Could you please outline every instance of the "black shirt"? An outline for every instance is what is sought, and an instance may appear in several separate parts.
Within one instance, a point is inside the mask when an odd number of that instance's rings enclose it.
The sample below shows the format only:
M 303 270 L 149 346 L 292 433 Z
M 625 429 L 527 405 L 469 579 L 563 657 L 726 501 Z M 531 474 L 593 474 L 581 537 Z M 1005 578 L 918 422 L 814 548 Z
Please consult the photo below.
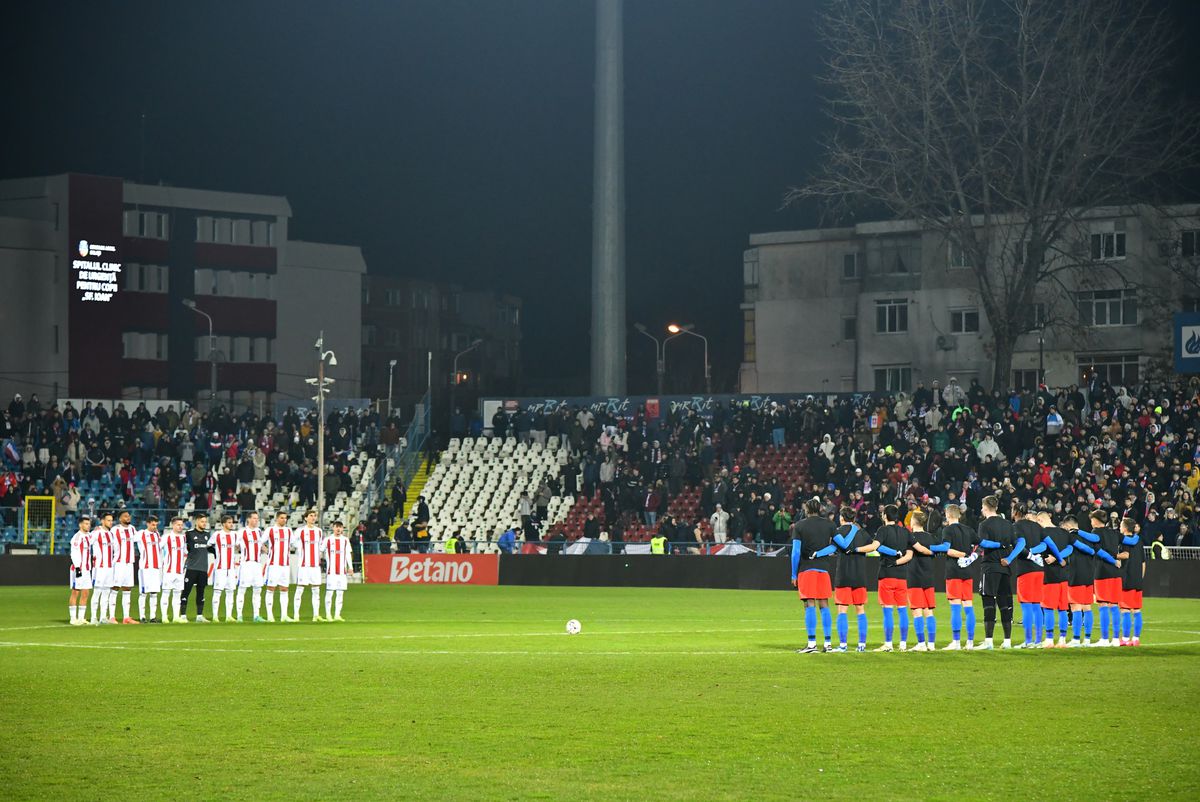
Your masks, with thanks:
M 1069 558 L 1067 570 L 1069 585 L 1079 587 L 1093 584 L 1095 577 L 1095 568 L 1096 558 L 1079 550 L 1075 549 Z M 1085 542 L 1084 538 L 1076 538 L 1081 542 Z M 1086 544 L 1094 548 L 1097 544 Z M 1075 534 L 1068 531 L 1069 535 Z
M 969 555 L 978 543 L 978 538 L 974 530 L 962 523 L 954 523 L 942 528 L 941 536 L 944 542 L 949 542 L 952 549 Z M 970 567 L 966 568 L 959 567 L 956 559 L 948 559 L 946 563 L 946 579 L 973 579 Z
M 853 538 L 848 552 L 839 552 L 836 569 L 835 580 L 835 587 L 845 587 L 854 588 L 866 586 L 866 555 L 855 551 L 859 547 L 867 545 L 872 542 L 872 538 L 864 529 L 860 527 Z M 850 525 L 842 525 L 836 530 L 838 534 L 844 534 L 850 532 Z
M 1121 544 L 1122 535 L 1116 529 L 1105 527 L 1092 532 L 1100 537 L 1099 543 L 1092 544 L 1098 553 L 1102 549 L 1114 558 L 1123 548 Z M 1124 568 L 1119 568 L 1099 558 L 1096 565 L 1096 579 L 1122 578 Z
M 897 561 L 909 547 L 909 532 L 902 526 L 895 524 L 885 524 L 876 532 L 876 538 L 882 545 L 893 549 L 900 553 L 897 557 L 880 554 L 878 575 L 879 579 L 907 579 L 909 572 L 909 564 L 896 565 Z
M 815 559 L 809 559 L 813 553 L 831 544 L 833 534 L 837 531 L 832 521 L 824 517 L 814 516 L 802 520 L 792 526 L 792 534 L 793 540 L 800 540 L 802 549 L 799 571 L 814 570 L 829 571 L 834 559 L 832 555 Z
M 908 586 L 914 588 L 930 588 L 934 586 L 933 575 L 933 556 L 924 554 L 914 548 L 912 560 L 907 564 L 908 572 Z M 908 545 L 919 543 L 928 548 L 935 543 L 938 542 L 931 533 L 922 531 L 918 532 L 908 532 Z
M 207 530 L 203 531 L 193 528 L 186 533 L 187 552 L 185 570 L 207 571 L 209 566 L 208 555 L 208 541 L 211 533 Z
M 1143 567 L 1145 558 L 1144 547 L 1139 536 L 1136 545 L 1129 546 L 1122 544 L 1121 549 L 1130 555 L 1122 562 L 1123 579 L 1122 584 L 1124 590 L 1143 590 Z
M 1000 564 L 1000 560 L 1006 557 L 1011 551 L 1015 542 L 1012 524 L 1001 516 L 997 515 L 985 519 L 979 527 L 978 536 L 980 541 L 989 540 L 999 543 L 999 548 L 984 548 L 981 560 L 983 573 L 1010 574 L 1009 568 Z
M 1054 543 L 1060 552 L 1074 541 L 1074 535 L 1058 527 L 1051 526 L 1043 528 L 1043 537 L 1049 537 Z M 1045 566 L 1044 584 L 1055 584 L 1068 581 L 1068 568 L 1057 561 Z M 1070 556 L 1067 561 L 1073 560 L 1075 556 Z
M 1029 573 L 1039 572 L 1043 569 L 1030 559 L 1029 550 L 1042 542 L 1044 536 L 1042 527 L 1036 522 L 1025 517 L 1013 524 L 1015 539 L 1025 538 L 1025 549 L 1015 558 L 1010 567 L 1014 576 L 1019 576 Z

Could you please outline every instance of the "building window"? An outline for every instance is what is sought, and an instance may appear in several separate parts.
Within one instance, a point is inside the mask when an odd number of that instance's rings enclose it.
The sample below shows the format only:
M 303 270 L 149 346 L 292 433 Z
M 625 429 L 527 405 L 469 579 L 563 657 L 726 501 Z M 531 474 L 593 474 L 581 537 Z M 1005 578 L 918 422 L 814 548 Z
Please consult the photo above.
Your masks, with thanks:
M 967 269 L 971 267 L 969 260 L 963 248 L 957 243 L 952 241 L 948 243 L 948 267 L 951 269 Z
M 1046 305 L 1043 303 L 1036 303 L 1024 309 L 1021 315 L 1022 327 L 1022 331 L 1034 331 L 1039 329 L 1046 325 L 1048 319 Z
M 911 366 L 905 365 L 897 365 L 895 366 L 878 366 L 874 368 L 875 391 L 890 392 L 897 392 L 902 391 L 907 392 L 911 390 Z
M 275 232 L 276 224 L 273 222 L 267 222 L 267 245 L 273 247 L 276 243 L 276 237 Z
M 909 268 L 901 253 L 897 251 L 890 259 L 885 262 L 886 272 L 890 274 L 909 274 Z
M 1076 293 L 1081 324 L 1087 326 L 1127 326 L 1136 325 L 1138 321 L 1138 310 L 1136 290 L 1126 289 L 1082 292 Z
M 842 317 L 842 340 L 848 341 L 852 341 L 856 339 L 857 329 L 857 317 Z
M 885 299 L 876 301 L 876 333 L 895 333 L 906 332 L 908 328 L 907 299 Z
M 750 288 L 757 287 L 759 283 L 759 258 L 758 249 L 751 249 L 744 252 L 743 266 L 744 286 Z
M 1126 234 L 1122 232 L 1102 232 L 1091 234 L 1091 260 L 1113 260 L 1124 259 L 1126 255 Z
M 1193 258 L 1200 254 L 1200 230 L 1189 230 L 1181 232 L 1181 255 L 1184 257 Z
M 396 347 L 400 346 L 401 338 L 399 329 L 389 328 L 386 331 L 386 344 L 391 347 Z
M 743 310 L 743 362 L 756 362 L 756 311 L 752 308 Z
M 1018 390 L 1023 391 L 1029 391 L 1036 390 L 1039 384 L 1038 370 L 1029 369 L 1013 370 L 1013 387 Z
M 849 281 L 861 278 L 861 261 L 860 254 L 856 252 L 854 253 L 848 253 L 843 255 L 842 275 L 842 280 Z
M 973 307 L 972 308 L 950 309 L 950 328 L 952 333 L 957 334 L 976 333 L 980 330 L 979 313 L 977 308 Z
M 1087 384 L 1094 374 L 1101 381 L 1114 386 L 1126 386 L 1138 383 L 1140 374 L 1138 354 L 1077 354 L 1077 362 L 1080 385 Z
M 1186 313 L 1193 313 L 1200 312 L 1200 298 L 1192 296 L 1184 297 L 1182 301 L 1180 311 Z

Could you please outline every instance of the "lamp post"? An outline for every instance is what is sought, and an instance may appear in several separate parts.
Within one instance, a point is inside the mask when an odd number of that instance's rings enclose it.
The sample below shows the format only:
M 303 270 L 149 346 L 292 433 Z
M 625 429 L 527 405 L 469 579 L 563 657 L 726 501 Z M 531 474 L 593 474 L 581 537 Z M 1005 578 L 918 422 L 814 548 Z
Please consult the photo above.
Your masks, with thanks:
M 215 398 L 217 390 L 217 353 L 214 332 L 213 320 L 211 316 L 199 308 L 193 299 L 182 299 L 183 305 L 207 319 L 209 330 L 210 391 L 210 397 L 209 410 L 211 411 L 215 403 Z
M 664 344 L 660 342 L 658 338 L 649 333 L 645 325 L 636 322 L 634 326 L 637 331 L 652 340 L 655 346 L 656 364 L 656 377 L 657 395 L 662 396 L 664 392 L 665 361 Z
M 1044 351 L 1045 327 L 1044 325 L 1039 328 L 1038 336 L 1039 356 L 1038 383 L 1039 387 L 1045 383 L 1044 364 Z
M 450 418 L 455 414 L 456 390 L 459 380 L 458 367 L 458 361 L 460 357 L 475 349 L 484 341 L 478 337 L 465 349 L 455 355 L 453 362 L 453 376 L 450 394 Z
M 332 350 L 324 351 L 323 329 L 315 344 L 318 360 L 318 374 L 315 380 L 307 380 L 311 383 L 315 383 L 317 388 L 316 399 L 318 406 L 318 459 L 317 463 L 318 479 L 318 496 L 317 500 L 318 522 L 319 527 L 324 525 L 323 510 L 325 502 L 323 490 L 324 486 L 324 431 L 325 427 L 324 404 L 327 383 L 331 383 L 335 380 L 325 378 L 325 366 L 327 362 L 331 368 L 337 365 L 336 356 Z
M 678 336 L 688 335 L 702 339 L 704 346 L 704 367 L 705 389 L 706 394 L 711 394 L 711 368 L 709 360 L 708 345 L 706 337 L 694 331 L 694 324 L 688 324 L 682 325 L 676 324 L 671 324 L 666 328 L 673 336 L 664 341 L 664 361 L 665 359 L 665 349 L 666 343 Z
M 391 359 L 389 362 L 389 381 L 388 400 L 386 417 L 390 418 L 392 413 L 393 391 L 393 377 L 394 369 L 397 363 L 397 359 Z

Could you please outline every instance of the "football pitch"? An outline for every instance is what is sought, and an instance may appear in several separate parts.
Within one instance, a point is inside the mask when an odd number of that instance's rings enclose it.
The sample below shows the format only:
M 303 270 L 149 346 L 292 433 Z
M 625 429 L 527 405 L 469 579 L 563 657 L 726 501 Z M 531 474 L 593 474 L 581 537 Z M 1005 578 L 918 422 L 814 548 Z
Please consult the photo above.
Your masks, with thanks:
M 609 588 L 351 586 L 341 624 L 212 624 L 68 627 L 66 588 L 0 588 L 0 786 L 6 799 L 322 799 L 357 797 L 403 799 L 1091 799 L 1196 799 L 1200 792 L 1200 600 L 1147 599 L 1142 648 L 919 654 L 795 654 L 804 641 L 802 608 L 791 592 Z M 948 609 L 939 597 L 939 635 L 943 646 L 949 633 Z M 872 593 L 870 646 L 880 640 L 878 610 Z M 564 634 L 570 617 L 583 622 L 582 635 Z

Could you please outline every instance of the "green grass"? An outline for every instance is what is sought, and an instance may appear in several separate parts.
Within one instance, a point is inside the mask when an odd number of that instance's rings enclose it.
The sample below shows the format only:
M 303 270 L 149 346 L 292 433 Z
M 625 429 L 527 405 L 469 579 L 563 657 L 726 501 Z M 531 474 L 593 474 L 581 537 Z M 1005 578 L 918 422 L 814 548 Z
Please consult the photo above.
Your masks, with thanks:
M 881 799 L 1196 798 L 1200 782 L 1200 601 L 1148 599 L 1143 648 L 1033 652 L 797 655 L 803 639 L 801 607 L 791 593 L 652 589 L 352 586 L 346 597 L 346 624 L 208 624 L 73 628 L 66 626 L 66 590 L 0 587 L 0 786 L 6 799 L 324 799 L 353 796 L 399 799 Z M 584 622 L 582 636 L 562 634 L 571 616 Z M 871 609 L 872 644 L 879 642 L 878 609 Z M 948 636 L 948 612 L 942 604 L 938 635 Z

